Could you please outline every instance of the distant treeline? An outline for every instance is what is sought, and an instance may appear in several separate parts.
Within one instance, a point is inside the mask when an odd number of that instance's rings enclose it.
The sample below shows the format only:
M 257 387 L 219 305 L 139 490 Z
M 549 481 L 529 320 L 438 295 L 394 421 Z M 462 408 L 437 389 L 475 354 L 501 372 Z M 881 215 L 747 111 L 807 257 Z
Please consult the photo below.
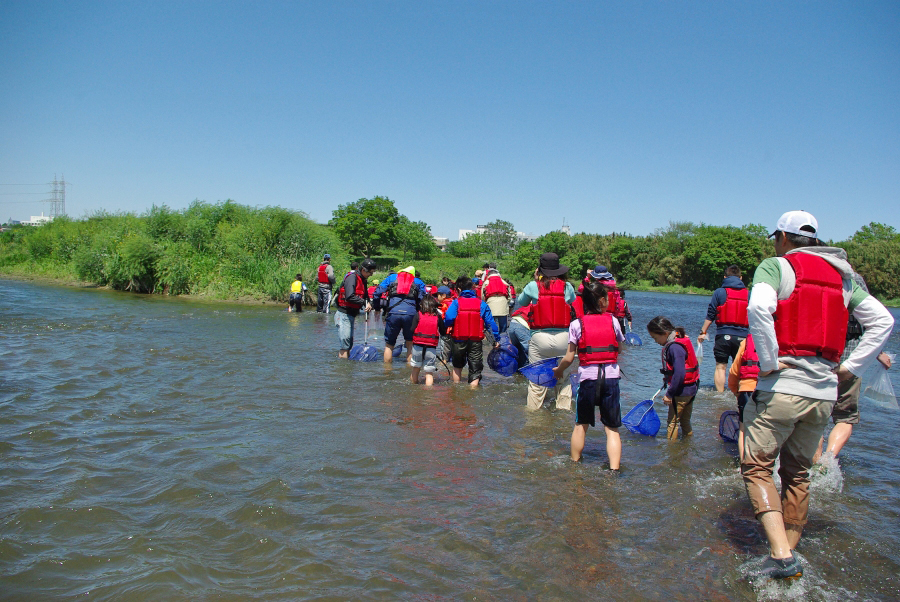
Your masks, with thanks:
M 578 274 L 598 263 L 606 265 L 624 287 L 643 289 L 658 287 L 689 290 L 693 288 L 711 290 L 721 285 L 725 268 L 734 264 L 741 268 L 745 282 L 750 283 L 754 270 L 763 259 L 774 254 L 773 242 L 767 239 L 769 232 L 762 225 L 716 226 L 683 222 L 674 223 L 647 236 L 579 234 L 569 235 L 559 232 L 552 232 L 540 237 L 534 243 L 522 242 L 516 248 L 506 269 L 521 275 L 529 275 L 538 263 L 539 255 L 544 252 L 555 252 Z M 892 227 L 872 222 L 862 228 L 846 241 L 826 243 L 846 249 L 852 266 L 865 278 L 871 292 L 882 299 L 900 299 L 900 235 Z
M 356 231 L 342 226 L 343 212 L 337 211 L 330 227 L 314 223 L 305 213 L 274 207 L 252 208 L 229 201 L 213 204 L 197 201 L 180 212 L 156 205 L 142 215 L 100 213 L 81 219 L 57 218 L 42 227 L 15 227 L 0 234 L 0 273 L 82 281 L 121 290 L 147 293 L 198 294 L 227 299 L 246 297 L 283 300 L 294 275 L 299 272 L 310 282 L 324 252 L 330 253 L 337 273 L 342 275 L 359 252 L 360 231 L 372 220 L 359 220 Z M 497 261 L 502 272 L 519 286 L 530 279 L 542 252 L 556 252 L 571 269 L 570 278 L 576 279 L 598 263 L 606 265 L 625 288 L 685 291 L 712 290 L 720 285 L 725 267 L 739 265 L 748 284 L 757 265 L 774 251 L 766 228 L 758 224 L 739 227 L 674 223 L 647 236 L 550 232 L 534 241 L 515 244 L 513 224 L 498 220 L 484 233 L 452 244 L 448 253 L 410 246 L 409 228 L 427 231 L 427 226 L 396 217 L 397 241 L 383 233 L 368 243 L 376 253 L 379 241 L 390 248 L 377 260 L 382 271 L 406 262 L 407 252 L 426 282 L 437 282 L 441 276 L 457 277 L 461 271 L 470 275 L 486 261 Z M 847 250 L 851 264 L 865 278 L 872 293 L 884 300 L 900 300 L 900 236 L 893 227 L 871 222 L 845 241 L 829 243 Z M 348 207 L 393 206 L 388 198 L 361 199 Z
M 147 293 L 198 294 L 234 299 L 246 296 L 281 299 L 296 273 L 302 272 L 310 277 L 325 252 L 337 253 L 341 245 L 330 229 L 313 222 L 303 213 L 275 207 L 252 208 L 229 201 L 213 204 L 197 201 L 181 212 L 164 206 L 155 206 L 143 215 L 98 213 L 80 221 L 60 217 L 43 226 L 13 228 L 0 235 L 0 271 L 12 274 L 79 280 L 119 290 Z

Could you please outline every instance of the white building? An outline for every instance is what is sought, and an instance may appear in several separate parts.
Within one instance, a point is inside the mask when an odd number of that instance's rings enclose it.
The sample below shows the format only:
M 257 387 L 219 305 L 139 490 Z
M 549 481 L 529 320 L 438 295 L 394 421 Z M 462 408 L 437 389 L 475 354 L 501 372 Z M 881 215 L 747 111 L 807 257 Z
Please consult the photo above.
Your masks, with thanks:
M 439 237 L 435 236 L 433 239 L 434 244 L 442 251 L 446 251 L 447 246 L 449 242 L 449 237 Z
M 50 222 L 53 218 L 48 216 L 44 216 L 42 211 L 41 216 L 31 216 L 31 220 L 20 222 L 24 225 L 37 226 Z

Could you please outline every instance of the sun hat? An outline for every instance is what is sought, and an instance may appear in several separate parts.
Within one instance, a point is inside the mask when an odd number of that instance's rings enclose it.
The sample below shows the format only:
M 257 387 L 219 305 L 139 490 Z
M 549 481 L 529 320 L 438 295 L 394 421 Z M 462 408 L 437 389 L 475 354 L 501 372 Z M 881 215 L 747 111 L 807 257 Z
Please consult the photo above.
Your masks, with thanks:
M 606 266 L 600 265 L 596 265 L 593 271 L 589 272 L 590 277 L 596 280 L 613 280 L 614 276 L 609 272 Z
M 417 275 L 415 273 L 415 269 L 413 266 L 409 266 L 399 271 L 404 272 L 406 272 L 412 274 L 413 276 Z
M 785 212 L 779 219 L 774 230 L 768 237 L 771 238 L 779 231 L 813 238 L 817 238 L 818 225 L 815 217 L 811 214 L 805 211 L 799 210 Z
M 554 277 L 562 275 L 569 271 L 569 267 L 560 264 L 558 255 L 555 253 L 545 253 L 540 256 L 539 271 L 544 275 L 548 277 Z
M 449 287 L 445 286 L 439 286 L 437 290 L 437 294 L 441 294 L 449 296 L 453 294 Z
M 380 280 L 378 279 L 372 279 L 369 284 L 376 285 L 380 284 Z

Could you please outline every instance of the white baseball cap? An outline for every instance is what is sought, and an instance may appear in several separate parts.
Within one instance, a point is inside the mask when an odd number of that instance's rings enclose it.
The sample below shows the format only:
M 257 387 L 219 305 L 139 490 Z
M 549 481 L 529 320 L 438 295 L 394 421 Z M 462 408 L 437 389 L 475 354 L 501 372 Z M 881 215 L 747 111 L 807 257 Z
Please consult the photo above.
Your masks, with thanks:
M 777 231 L 780 231 L 813 238 L 817 238 L 818 225 L 817 221 L 813 215 L 805 211 L 799 210 L 785 212 L 779 219 L 776 225 L 775 231 L 770 234 L 769 238 L 773 237 Z

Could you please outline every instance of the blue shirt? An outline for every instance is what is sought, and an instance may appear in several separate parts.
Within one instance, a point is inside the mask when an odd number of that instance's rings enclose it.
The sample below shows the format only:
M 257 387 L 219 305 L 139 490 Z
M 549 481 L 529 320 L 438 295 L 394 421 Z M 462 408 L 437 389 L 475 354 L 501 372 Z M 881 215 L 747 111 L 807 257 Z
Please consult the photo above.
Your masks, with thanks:
M 480 314 L 485 326 L 489 327 L 495 339 L 499 338 L 499 329 L 494 319 L 488 304 L 481 300 L 481 305 Z M 458 314 L 459 309 L 458 300 L 454 300 L 449 306 L 444 317 L 444 323 L 448 326 L 452 326 Z M 475 290 L 469 289 L 460 292 L 460 297 L 469 298 L 477 298 Z
M 410 315 L 418 313 L 418 302 L 423 298 L 425 291 L 425 283 L 420 279 L 416 277 L 413 281 L 414 285 L 418 286 L 418 294 L 416 300 L 410 299 L 403 297 L 386 297 L 381 303 L 381 308 L 385 310 L 385 315 Z M 386 293 L 391 285 L 397 281 L 397 274 L 389 274 L 378 286 L 375 291 L 375 297 Z

